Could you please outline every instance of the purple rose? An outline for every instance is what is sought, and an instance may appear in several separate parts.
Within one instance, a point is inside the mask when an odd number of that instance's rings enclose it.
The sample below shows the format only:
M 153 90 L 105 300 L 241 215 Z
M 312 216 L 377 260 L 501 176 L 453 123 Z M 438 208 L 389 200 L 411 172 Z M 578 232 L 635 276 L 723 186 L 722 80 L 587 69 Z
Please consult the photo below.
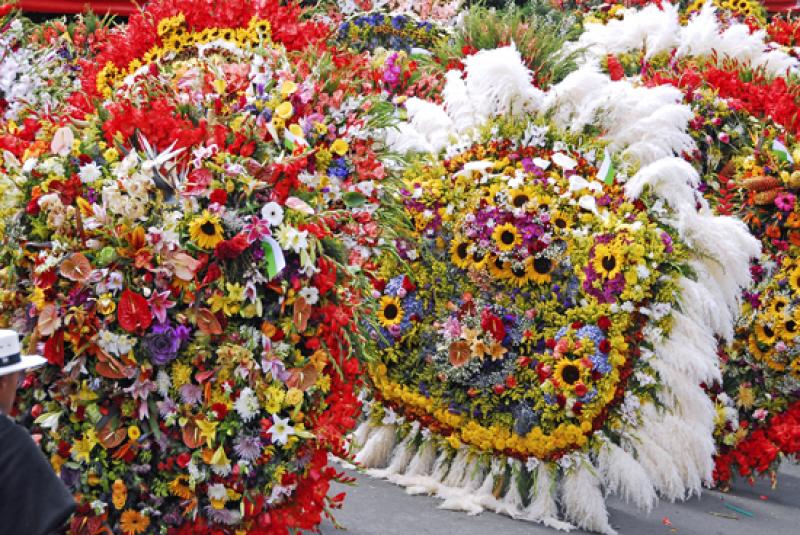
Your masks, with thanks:
M 152 362 L 158 366 L 162 366 L 170 362 L 176 358 L 182 342 L 181 336 L 177 333 L 173 327 L 167 324 L 163 324 L 154 326 L 151 332 L 146 335 L 143 341 L 145 349 L 149 355 Z

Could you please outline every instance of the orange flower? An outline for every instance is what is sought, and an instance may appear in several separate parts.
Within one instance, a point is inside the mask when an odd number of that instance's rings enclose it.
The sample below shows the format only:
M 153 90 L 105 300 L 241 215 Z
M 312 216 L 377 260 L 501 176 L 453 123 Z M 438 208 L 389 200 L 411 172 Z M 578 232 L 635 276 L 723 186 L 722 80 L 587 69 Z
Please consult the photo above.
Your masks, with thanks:
M 766 230 L 766 235 L 770 238 L 775 239 L 779 239 L 781 236 L 781 230 L 779 226 L 775 225 L 769 225 Z
M 466 364 L 471 359 L 471 351 L 470 344 L 464 340 L 459 340 L 451 344 L 449 350 L 449 360 L 451 364 L 456 367 L 460 367 Z
M 788 217 L 785 224 L 789 228 L 795 229 L 800 228 L 800 215 L 795 212 L 791 212 Z
M 128 509 L 122 513 L 120 521 L 120 527 L 125 535 L 137 535 L 145 532 L 150 523 L 150 518 L 138 512 Z

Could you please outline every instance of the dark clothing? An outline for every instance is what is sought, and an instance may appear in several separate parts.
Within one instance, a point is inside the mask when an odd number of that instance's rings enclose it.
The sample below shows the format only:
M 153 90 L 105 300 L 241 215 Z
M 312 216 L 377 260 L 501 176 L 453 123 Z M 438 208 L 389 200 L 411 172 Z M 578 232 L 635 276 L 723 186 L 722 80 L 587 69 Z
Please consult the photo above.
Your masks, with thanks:
M 27 431 L 0 413 L 0 535 L 48 535 L 60 529 L 75 509 L 76 505 L 74 499 L 66 487 L 54 472 L 50 464 Z

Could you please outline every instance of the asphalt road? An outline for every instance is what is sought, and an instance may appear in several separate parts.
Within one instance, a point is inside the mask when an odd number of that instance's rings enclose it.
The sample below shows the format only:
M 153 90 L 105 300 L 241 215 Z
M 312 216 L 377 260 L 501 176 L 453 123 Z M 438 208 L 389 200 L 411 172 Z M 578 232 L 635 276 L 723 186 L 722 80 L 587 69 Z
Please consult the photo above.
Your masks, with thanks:
M 784 464 L 779 475 L 777 489 L 771 489 L 769 480 L 762 480 L 751 486 L 745 481 L 737 481 L 728 493 L 706 490 L 701 497 L 678 503 L 662 502 L 648 515 L 618 500 L 611 498 L 609 504 L 612 526 L 624 535 L 800 535 L 800 466 Z M 336 485 L 332 492 L 346 491 L 348 495 L 343 509 L 337 512 L 336 519 L 348 531 L 339 531 L 327 520 L 320 528 L 324 535 L 553 535 L 560 532 L 538 525 L 487 512 L 474 516 L 438 509 L 440 500 L 431 497 L 407 495 L 401 487 L 358 474 L 358 485 L 354 487 Z M 753 516 L 748 516 L 727 506 L 736 508 Z M 586 534 L 577 530 L 572 534 Z

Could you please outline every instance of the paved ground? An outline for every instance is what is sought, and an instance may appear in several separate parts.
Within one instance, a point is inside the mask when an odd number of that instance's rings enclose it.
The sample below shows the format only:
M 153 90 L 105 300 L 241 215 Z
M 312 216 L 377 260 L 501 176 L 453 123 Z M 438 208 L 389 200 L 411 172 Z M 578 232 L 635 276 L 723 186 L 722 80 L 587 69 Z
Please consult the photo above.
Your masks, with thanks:
M 654 511 L 647 515 L 617 500 L 610 500 L 611 524 L 623 535 L 800 535 L 800 465 L 784 465 L 780 473 L 778 489 L 772 490 L 768 481 L 760 481 L 753 487 L 742 481 L 737 482 L 730 493 L 706 491 L 702 496 L 683 503 L 662 502 Z M 429 497 L 407 495 L 403 489 L 384 481 L 358 475 L 358 487 L 337 486 L 335 491 L 346 490 L 348 495 L 344 508 L 336 515 L 338 520 L 348 531 L 337 531 L 329 521 L 323 524 L 321 530 L 324 535 L 553 535 L 559 532 L 534 524 L 515 520 L 491 513 L 471 517 L 465 514 L 437 509 L 440 500 Z M 728 508 L 726 504 L 747 512 L 750 516 Z M 573 530 L 573 535 L 586 533 Z

